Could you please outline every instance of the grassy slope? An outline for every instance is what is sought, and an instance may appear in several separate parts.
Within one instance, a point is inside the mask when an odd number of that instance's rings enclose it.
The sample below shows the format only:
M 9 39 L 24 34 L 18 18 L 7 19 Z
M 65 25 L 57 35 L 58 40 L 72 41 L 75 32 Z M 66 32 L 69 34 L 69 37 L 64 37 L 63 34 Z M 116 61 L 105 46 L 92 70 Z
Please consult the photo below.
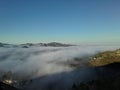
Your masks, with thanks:
M 105 65 L 116 62 L 120 62 L 120 49 L 113 51 L 108 51 L 97 54 L 91 58 L 90 63 L 92 66 L 101 66 Z

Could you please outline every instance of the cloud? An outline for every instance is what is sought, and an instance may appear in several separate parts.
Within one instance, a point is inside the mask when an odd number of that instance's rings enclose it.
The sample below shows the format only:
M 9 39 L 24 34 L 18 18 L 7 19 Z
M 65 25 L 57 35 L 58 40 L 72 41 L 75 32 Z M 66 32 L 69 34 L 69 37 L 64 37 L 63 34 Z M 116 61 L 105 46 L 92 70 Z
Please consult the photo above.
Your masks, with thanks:
M 87 58 L 86 60 L 85 57 L 88 57 L 95 54 L 96 53 L 108 50 L 112 50 L 117 49 L 120 47 L 118 46 L 94 46 L 90 45 L 92 46 L 80 46 L 62 47 L 40 47 L 22 48 L 18 47 L 14 48 L 0 48 L 0 72 L 2 73 L 0 77 L 5 73 L 12 71 L 13 75 L 16 78 L 23 79 L 27 77 L 27 79 L 33 79 L 41 77 L 48 75 L 50 75 L 60 73 L 73 71 L 73 70 L 78 67 L 71 67 L 70 64 L 77 63 L 79 62 L 77 62 L 74 61 L 74 58 L 79 58 L 84 59 L 79 63 L 81 66 L 82 67 L 87 67 L 85 63 L 89 62 Z M 52 78 L 52 79 L 51 82 L 56 81 L 56 78 Z M 51 78 L 47 77 L 47 79 L 51 79 Z M 40 82 L 46 82 L 41 80 Z M 48 81 L 50 82 L 50 80 Z

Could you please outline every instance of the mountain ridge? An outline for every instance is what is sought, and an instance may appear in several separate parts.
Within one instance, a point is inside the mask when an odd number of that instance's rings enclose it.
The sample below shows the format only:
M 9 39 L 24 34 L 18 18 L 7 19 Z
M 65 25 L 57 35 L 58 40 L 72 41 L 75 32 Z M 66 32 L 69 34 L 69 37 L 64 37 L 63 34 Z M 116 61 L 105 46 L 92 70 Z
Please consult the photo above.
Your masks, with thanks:
M 48 47 L 63 47 L 76 46 L 72 44 L 66 44 L 57 42 L 43 43 L 32 43 L 18 44 L 12 44 L 4 43 L 0 42 L 0 47 L 17 47 L 28 48 L 33 46 L 37 46 Z

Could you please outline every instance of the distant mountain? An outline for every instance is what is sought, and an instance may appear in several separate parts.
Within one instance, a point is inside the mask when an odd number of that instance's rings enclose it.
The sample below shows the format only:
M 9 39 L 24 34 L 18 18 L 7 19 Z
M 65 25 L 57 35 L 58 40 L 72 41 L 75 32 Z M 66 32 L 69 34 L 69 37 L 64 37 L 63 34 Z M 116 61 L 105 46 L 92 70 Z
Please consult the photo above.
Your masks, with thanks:
M 4 47 L 5 46 L 10 44 L 2 43 L 0 41 L 0 47 Z
M 29 43 L 16 45 L 12 44 L 0 43 L 0 47 L 9 47 L 7 48 L 12 47 L 20 47 L 24 48 L 35 47 L 33 46 L 37 47 L 35 46 L 39 47 L 40 46 L 45 47 L 49 47 L 47 46 L 52 47 L 62 47 L 75 46 L 70 44 L 65 44 L 56 42 L 52 42 L 50 43 L 36 43 L 38 44 Z
M 42 46 L 46 46 L 59 47 L 63 47 L 74 46 L 70 44 L 65 44 L 56 42 L 52 42 L 50 43 L 39 43 L 41 47 Z
M 0 41 L 0 47 L 6 47 L 7 48 L 12 47 L 16 47 L 18 45 L 9 44 L 5 43 L 1 43 Z

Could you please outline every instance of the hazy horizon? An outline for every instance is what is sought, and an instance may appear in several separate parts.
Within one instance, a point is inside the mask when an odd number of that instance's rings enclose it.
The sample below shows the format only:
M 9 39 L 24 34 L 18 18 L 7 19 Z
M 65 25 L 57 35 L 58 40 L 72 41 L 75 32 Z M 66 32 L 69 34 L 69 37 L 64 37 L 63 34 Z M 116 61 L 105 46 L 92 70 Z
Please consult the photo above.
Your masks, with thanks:
M 30 43 L 34 44 L 43 43 L 48 43 L 55 42 L 64 44 L 68 44 L 81 45 L 86 45 L 84 44 L 88 45 L 86 44 L 90 45 L 93 44 L 91 45 L 96 45 L 96 44 L 100 45 L 103 44 L 104 45 L 105 44 L 110 45 L 114 44 L 115 45 L 120 45 L 120 42 L 118 41 L 116 42 L 114 41 L 112 42 L 113 41 L 109 42 L 105 41 L 107 42 L 99 42 L 101 41 L 97 42 L 87 42 L 83 41 L 79 42 L 71 42 L 59 41 L 60 40 L 56 41 L 51 41 L 53 40 L 49 41 L 41 41 L 43 40 L 39 41 L 34 42 L 36 41 L 22 41 L 24 42 L 20 41 L 16 41 L 14 42 L 1 40 L 0 43 L 13 44 L 23 44 Z

